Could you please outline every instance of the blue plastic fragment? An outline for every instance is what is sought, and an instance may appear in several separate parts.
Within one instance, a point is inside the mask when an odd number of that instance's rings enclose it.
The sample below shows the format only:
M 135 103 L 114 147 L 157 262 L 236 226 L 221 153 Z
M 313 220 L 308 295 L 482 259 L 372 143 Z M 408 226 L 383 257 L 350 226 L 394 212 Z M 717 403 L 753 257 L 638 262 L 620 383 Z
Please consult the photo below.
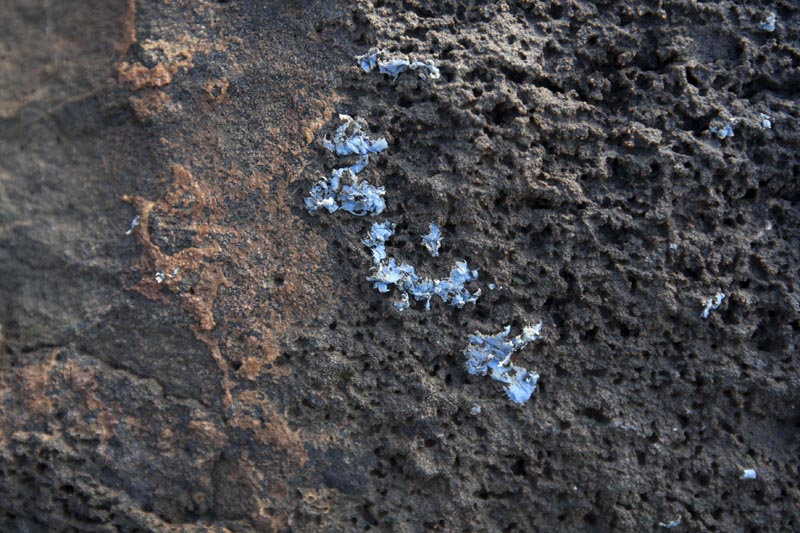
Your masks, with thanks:
M 359 158 L 357 162 L 348 169 L 354 174 L 359 174 L 367 165 L 369 161 L 368 155 L 367 157 L 366 155 Z
M 353 155 L 354 154 L 366 156 L 370 153 L 377 153 L 388 149 L 388 144 L 384 137 L 374 140 L 370 139 L 364 132 L 368 127 L 366 123 L 362 118 L 358 117 L 354 119 L 348 115 L 342 114 L 338 117 L 344 122 L 337 128 L 332 141 L 327 140 L 323 141 L 323 146 L 341 156 Z
M 410 64 L 409 61 L 397 59 L 391 59 L 391 60 L 384 62 L 378 64 L 380 74 L 381 73 L 391 75 L 395 79 L 403 72 L 408 69 Z
M 717 135 L 717 137 L 721 139 L 725 139 L 729 137 L 734 137 L 733 122 L 728 122 L 723 128 L 713 127 L 709 128 L 711 132 Z
M 415 275 L 414 267 L 405 263 L 398 265 L 394 258 L 389 257 L 375 265 L 375 274 L 367 278 L 379 292 L 390 292 L 390 285 L 397 285 L 402 289 L 409 285 L 413 285 L 419 277 Z
M 461 308 L 468 303 L 475 303 L 481 293 L 480 289 L 472 292 L 464 285 L 478 279 L 478 269 L 469 269 L 467 262 L 457 262 L 452 269 L 448 278 L 442 279 L 435 279 L 419 276 L 414 266 L 406 263 L 398 263 L 395 258 L 387 256 L 385 243 L 394 233 L 394 224 L 388 221 L 383 223 L 374 223 L 368 237 L 361 242 L 372 250 L 373 260 L 373 273 L 366 279 L 380 292 L 385 293 L 396 287 L 401 293 L 401 301 L 408 301 L 408 295 L 412 295 L 415 301 L 426 301 L 425 308 L 429 311 L 431 298 L 436 295 L 444 302 L 456 307 Z
M 411 61 L 400 58 L 392 58 L 384 59 L 386 56 L 385 52 L 377 48 L 372 48 L 367 53 L 355 57 L 359 65 L 366 73 L 372 72 L 377 67 L 379 72 L 384 74 L 391 75 L 395 81 L 399 75 L 407 70 L 416 71 L 420 71 L 419 76 L 424 79 L 429 76 L 432 80 L 440 78 L 440 72 L 432 59 L 421 61 Z
M 312 213 L 321 208 L 327 209 L 330 213 L 337 211 L 339 208 L 336 198 L 335 190 L 330 186 L 326 178 L 321 178 L 320 181 L 311 188 L 309 196 L 304 201 L 307 210 Z
M 358 61 L 360 67 L 367 73 L 371 72 L 378 64 L 378 49 L 376 48 L 371 49 L 365 54 L 355 57 Z
M 659 522 L 659 526 L 665 529 L 673 529 L 681 525 L 682 521 L 682 516 L 678 516 L 678 518 L 667 523 L 661 522 Z
M 422 245 L 430 252 L 431 256 L 435 257 L 439 257 L 439 249 L 443 240 L 441 234 L 439 227 L 434 223 L 429 223 L 429 233 L 422 237 Z
M 723 301 L 727 296 L 723 293 L 718 291 L 713 298 L 709 298 L 705 303 L 704 311 L 700 314 L 702 318 L 706 319 L 710 316 L 710 311 L 719 309 Z
M 439 70 L 435 65 L 435 63 L 432 59 L 428 59 L 423 61 L 412 61 L 409 66 L 409 70 L 415 71 L 421 69 L 428 70 L 428 76 L 432 79 L 438 79 L 442 76 Z M 424 78 L 427 76 L 423 73 L 420 73 L 420 77 Z
M 463 352 L 466 358 L 465 367 L 468 373 L 475 375 L 488 375 L 493 379 L 502 383 L 510 400 L 522 404 L 528 401 L 535 390 L 539 375 L 510 363 L 511 355 L 539 337 L 542 323 L 523 328 L 523 333 L 509 340 L 510 326 L 506 326 L 503 331 L 494 335 L 485 336 L 479 333 L 475 333 L 469 337 L 469 343 Z
M 305 200 L 305 205 L 310 213 L 324 208 L 330 213 L 340 210 L 359 216 L 371 215 L 376 216 L 383 212 L 386 206 L 384 199 L 385 191 L 384 187 L 377 187 L 363 181 L 358 181 L 357 176 L 369 163 L 369 154 L 386 150 L 389 146 L 384 138 L 370 139 L 364 132 L 367 127 L 366 122 L 360 118 L 354 119 L 346 114 L 338 117 L 344 122 L 337 128 L 332 141 L 324 140 L 323 146 L 341 156 L 360 155 L 358 159 L 352 166 L 333 170 L 330 179 L 322 178 L 311 188 L 310 195 Z M 342 177 L 345 171 L 349 172 L 352 184 L 342 185 Z
M 357 216 L 363 216 L 367 215 L 376 216 L 382 213 L 386 206 L 384 199 L 385 191 L 385 187 L 376 187 L 364 181 L 344 186 L 337 198 L 340 204 L 340 209 Z
M 330 180 L 323 177 L 312 188 L 309 195 L 305 200 L 305 205 L 308 211 L 313 213 L 319 209 L 323 208 L 332 213 L 340 209 L 357 216 L 369 215 L 374 216 L 381 214 L 386 206 L 384 199 L 385 187 L 376 187 L 364 181 L 357 181 L 355 174 L 348 168 L 334 170 Z M 348 171 L 352 180 L 352 184 L 341 186 L 341 177 L 344 171 Z
M 775 13 L 769 13 L 766 18 L 762 21 L 759 28 L 767 32 L 774 32 L 776 28 L 776 24 L 777 20 Z
M 394 233 L 395 224 L 387 220 L 385 223 L 373 223 L 369 236 L 361 242 L 373 250 L 373 263 L 378 264 L 387 258 L 385 247 L 385 243 Z
M 382 223 L 373 223 L 369 236 L 361 242 L 368 246 L 371 247 L 378 245 L 383 245 L 390 237 L 394 235 L 395 224 L 389 221 L 386 221 Z
M 535 390 L 536 385 L 540 376 L 535 373 L 531 373 L 527 370 L 519 367 L 513 366 L 515 373 L 515 379 L 507 385 L 505 389 L 509 399 L 516 403 L 523 404 L 529 400 Z
M 476 280 L 478 276 L 478 271 L 469 269 L 467 264 L 464 260 L 460 262 L 457 262 L 451 272 L 450 279 L 449 281 L 455 285 L 462 285 L 467 282 Z
M 742 476 L 739 478 L 743 480 L 748 480 L 757 479 L 757 473 L 755 469 L 745 469 L 744 468 Z
M 478 270 L 470 270 L 466 262 L 457 262 L 451 271 L 450 278 L 434 281 L 433 294 L 439 296 L 443 301 L 447 302 L 456 307 L 461 308 L 468 303 L 475 303 L 478 298 L 481 294 L 481 288 L 474 293 L 470 293 L 464 284 L 474 281 L 478 279 Z

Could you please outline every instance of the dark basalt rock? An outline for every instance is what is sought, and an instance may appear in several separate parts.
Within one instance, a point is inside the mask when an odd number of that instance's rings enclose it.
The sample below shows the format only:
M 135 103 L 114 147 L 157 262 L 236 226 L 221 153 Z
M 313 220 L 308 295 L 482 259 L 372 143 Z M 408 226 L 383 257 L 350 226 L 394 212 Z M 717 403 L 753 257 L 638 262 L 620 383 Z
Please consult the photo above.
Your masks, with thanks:
M 0 531 L 422 531 L 644 531 L 678 520 L 686 530 L 797 530 L 800 523 L 798 394 L 800 135 L 797 116 L 800 9 L 793 3 L 647 1 L 411 1 L 335 2 L 131 0 L 52 2 L 33 0 L 0 6 Z M 310 187 L 339 163 L 321 144 L 341 113 L 362 116 L 389 144 L 361 174 L 387 191 L 384 218 L 398 223 L 387 251 L 429 272 L 464 259 L 492 289 L 464 309 L 416 304 L 401 313 L 367 282 L 372 257 L 361 242 L 373 221 L 341 213 L 310 215 L 302 203 Z M 541 374 L 537 391 L 524 406 L 512 404 L 492 380 L 468 375 L 461 356 L 470 334 L 542 322 L 542 339 L 513 362 Z M 435 60 L 440 79 L 364 73 L 354 58 L 374 47 L 398 57 Z M 418 241 L 434 221 L 446 238 L 439 257 L 432 259 Z M 727 298 L 704 320 L 702 307 L 719 291 Z M 721 139 L 710 130 L 735 118 L 734 136 Z M 777 15 L 773 33 L 759 28 L 770 10 Z M 761 127 L 760 112 L 770 116 L 772 129 Z M 757 479 L 739 479 L 752 467 Z M 126 235 L 135 214 L 141 223 Z

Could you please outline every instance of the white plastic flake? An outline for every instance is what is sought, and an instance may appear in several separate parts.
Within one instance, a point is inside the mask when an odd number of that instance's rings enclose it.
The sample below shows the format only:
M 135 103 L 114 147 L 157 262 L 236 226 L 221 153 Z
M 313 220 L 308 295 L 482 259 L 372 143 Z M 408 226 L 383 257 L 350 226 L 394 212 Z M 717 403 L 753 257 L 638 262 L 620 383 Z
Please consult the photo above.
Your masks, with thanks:
M 440 72 L 432 59 L 421 61 L 410 61 L 400 58 L 387 58 L 385 53 L 378 48 L 372 48 L 365 54 L 355 57 L 359 65 L 364 71 L 368 73 L 373 71 L 377 67 L 379 72 L 385 74 L 390 75 L 396 80 L 399 75 L 407 70 L 418 71 L 421 78 L 439 79 Z
M 528 401 L 535 390 L 539 375 L 510 363 L 511 355 L 539 337 L 542 325 L 542 323 L 526 326 L 521 334 L 511 339 L 506 339 L 510 333 L 510 326 L 506 326 L 500 333 L 488 336 L 476 333 L 469 337 L 469 343 L 464 352 L 466 359 L 465 365 L 467 372 L 473 375 L 488 375 L 493 379 L 504 384 L 507 395 L 513 402 L 523 404 Z
M 726 296 L 724 293 L 718 292 L 713 298 L 709 298 L 705 303 L 705 307 L 701 315 L 705 319 L 709 318 L 710 311 L 718 309 L 721 305 Z

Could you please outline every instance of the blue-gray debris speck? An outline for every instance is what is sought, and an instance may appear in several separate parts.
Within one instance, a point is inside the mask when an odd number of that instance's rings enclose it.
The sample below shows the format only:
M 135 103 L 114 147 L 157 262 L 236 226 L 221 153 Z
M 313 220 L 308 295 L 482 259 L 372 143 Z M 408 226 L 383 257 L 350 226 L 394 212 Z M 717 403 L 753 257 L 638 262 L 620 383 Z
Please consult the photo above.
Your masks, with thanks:
M 135 215 L 130 224 L 130 225 L 129 229 L 124 233 L 127 235 L 131 235 L 134 230 L 139 224 L 140 220 L 140 216 L 139 215 Z
M 466 370 L 473 375 L 488 375 L 493 379 L 502 383 L 509 398 L 513 402 L 523 404 L 528 401 L 535 390 L 539 375 L 510 363 L 511 355 L 539 337 L 542 323 L 523 328 L 523 333 L 511 339 L 507 338 L 510 332 L 510 326 L 506 326 L 503 331 L 495 335 L 485 336 L 479 333 L 470 336 L 468 345 L 464 352 L 466 359 Z
M 680 516 L 675 520 L 673 520 L 667 523 L 661 522 L 659 522 L 659 526 L 666 529 L 672 529 L 678 527 L 682 522 L 682 517 Z
M 706 319 L 710 316 L 710 311 L 719 309 L 723 301 L 727 296 L 723 293 L 719 292 L 715 294 L 714 298 L 709 298 L 705 303 L 705 307 L 701 315 L 702 318 Z
M 386 54 L 381 50 L 377 48 L 372 48 L 365 54 L 355 57 L 359 65 L 366 73 L 372 72 L 377 67 L 379 72 L 391 76 L 396 80 L 399 75 L 408 70 L 419 72 L 421 78 L 438 79 L 441 75 L 439 70 L 432 59 L 421 61 L 411 61 L 400 58 L 386 58 Z
M 400 299 L 394 302 L 393 305 L 401 312 L 409 308 L 410 306 L 409 298 L 407 293 L 402 293 Z
M 435 257 L 439 257 L 439 249 L 441 245 L 442 239 L 441 233 L 439 227 L 434 222 L 429 225 L 429 233 L 422 237 L 422 245 L 430 252 L 431 256 Z
M 393 235 L 395 225 L 389 221 L 382 223 L 374 223 L 369 235 L 362 242 L 373 251 L 373 273 L 367 278 L 379 292 L 388 293 L 393 286 L 401 292 L 400 302 L 408 301 L 408 295 L 412 295 L 415 301 L 426 301 L 425 309 L 430 310 L 430 300 L 436 295 L 444 302 L 456 307 L 461 308 L 468 303 L 475 303 L 481 293 L 480 288 L 473 293 L 464 285 L 478 279 L 478 270 L 469 268 L 466 262 L 457 262 L 452 269 L 448 278 L 436 280 L 418 275 L 414 266 L 407 263 L 398 263 L 396 259 L 387 255 L 384 243 Z

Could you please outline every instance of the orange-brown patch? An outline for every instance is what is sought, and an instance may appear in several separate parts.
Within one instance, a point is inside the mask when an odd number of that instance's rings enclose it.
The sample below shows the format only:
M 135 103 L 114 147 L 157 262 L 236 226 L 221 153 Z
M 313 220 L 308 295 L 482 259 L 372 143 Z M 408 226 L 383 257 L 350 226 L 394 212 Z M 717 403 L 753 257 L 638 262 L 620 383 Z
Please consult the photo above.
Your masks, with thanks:
M 122 35 L 119 41 L 116 43 L 115 48 L 119 53 L 125 53 L 136 40 L 136 19 L 135 0 L 127 0 L 126 9 L 121 22 Z
M 230 376 L 230 367 L 227 361 L 223 356 L 217 342 L 206 333 L 201 332 L 196 326 L 192 330 L 196 338 L 207 346 L 222 375 L 222 381 L 221 386 L 223 390 L 223 405 L 229 410 L 233 404 L 233 398 L 231 392 L 233 385 Z
M 108 405 L 97 394 L 97 373 L 95 368 L 80 364 L 73 360 L 56 361 L 61 349 L 55 349 L 46 356 L 28 364 L 13 372 L 13 381 L 7 384 L 13 396 L 22 399 L 25 408 L 26 424 L 33 426 L 45 424 L 49 427 L 53 424 L 53 415 L 64 402 L 70 403 L 73 415 L 69 426 L 61 429 L 74 437 L 98 439 L 105 444 L 110 438 L 119 420 L 120 407 L 115 404 Z M 52 393 L 51 388 L 57 388 L 59 392 L 58 396 Z M 20 420 L 16 420 L 15 425 L 21 425 Z
M 142 92 L 140 96 L 131 96 L 129 100 L 136 116 L 140 119 L 148 119 L 168 111 L 176 111 L 180 109 L 180 105 L 174 103 L 171 97 L 163 91 L 159 90 L 148 90 Z
M 252 431 L 258 442 L 264 445 L 269 445 L 278 450 L 283 450 L 289 457 L 302 465 L 308 458 L 307 453 L 302 443 L 299 431 L 291 430 L 286 419 L 278 414 L 275 407 L 264 394 L 253 390 L 249 390 L 238 393 L 237 400 L 243 404 L 242 414 L 235 416 L 231 419 L 231 425 L 239 429 Z M 253 410 L 253 414 L 246 411 Z
M 160 39 L 156 40 L 145 40 L 140 43 L 142 49 L 159 57 L 162 61 L 152 67 L 148 67 L 138 62 L 131 63 L 123 62 L 119 64 L 117 70 L 120 81 L 130 86 L 133 91 L 138 91 L 143 89 L 164 87 L 172 83 L 174 77 L 181 72 L 185 72 L 194 67 L 193 58 L 195 53 L 207 53 L 213 50 L 225 51 L 225 43 L 219 42 L 214 45 L 193 36 L 184 35 L 172 41 Z M 131 31 L 126 27 L 124 37 L 119 46 L 135 43 L 135 29 Z M 133 7 L 129 6 L 129 17 L 136 16 L 131 11 Z
M 216 448 L 223 447 L 227 439 L 225 433 L 218 427 L 214 424 L 206 420 L 192 420 L 187 425 L 187 429 L 198 436 L 200 441 L 205 442 Z
M 204 95 L 206 102 L 222 103 L 227 100 L 227 93 L 229 86 L 229 82 L 224 78 L 209 79 L 203 86 Z
M 133 91 L 137 91 L 147 88 L 156 88 L 165 86 L 170 84 L 172 80 L 172 74 L 167 66 L 161 63 L 151 68 L 145 66 L 138 62 L 131 64 L 127 62 L 122 62 L 118 68 L 119 77 L 121 81 L 130 85 Z
M 42 363 L 36 364 L 29 364 L 20 369 L 17 376 L 20 387 L 20 396 L 28 412 L 36 416 L 44 416 L 51 412 L 52 408 L 52 402 L 47 394 L 47 386 L 49 382 L 49 375 L 52 370 L 53 364 L 52 356 L 51 359 Z M 57 351 L 57 350 L 53 352 L 53 357 Z
M 209 265 L 200 272 L 200 279 L 194 286 L 193 291 L 189 293 L 181 293 L 182 307 L 188 311 L 199 324 L 200 330 L 207 331 L 213 329 L 216 324 L 213 315 L 213 306 L 216 301 L 219 288 L 222 286 L 231 286 L 221 269 L 218 265 Z
M 160 141 L 165 154 L 182 154 L 182 165 L 172 167 L 166 192 L 153 203 L 138 197 L 126 197 L 140 215 L 140 226 L 134 233 L 143 250 L 137 268 L 146 277 L 132 289 L 156 299 L 175 298 L 196 323 L 192 328 L 195 337 L 207 346 L 221 374 L 222 403 L 225 407 L 227 432 L 243 434 L 265 453 L 257 459 L 240 458 L 256 481 L 254 501 L 246 505 L 250 510 L 264 508 L 257 516 L 269 521 L 287 488 L 284 482 L 290 471 L 295 475 L 308 458 L 302 434 L 290 426 L 288 420 L 264 393 L 270 382 L 291 372 L 291 366 L 279 364 L 283 344 L 291 344 L 299 324 L 309 324 L 335 304 L 336 292 L 328 264 L 326 242 L 296 211 L 298 198 L 292 182 L 307 178 L 308 147 L 334 110 L 322 101 L 298 96 L 281 119 L 265 126 L 266 132 L 259 172 L 243 172 L 227 159 L 226 139 L 216 136 L 214 128 L 183 131 Z M 148 225 L 165 221 L 192 231 L 192 247 L 170 255 L 159 249 L 149 235 Z M 179 259 L 192 254 L 201 267 L 190 277 L 167 279 L 160 285 L 152 278 L 155 271 L 167 272 Z M 230 98 L 227 86 L 210 81 L 199 96 L 198 111 L 211 113 L 219 99 L 209 102 L 210 93 Z M 193 426 L 191 431 L 201 433 L 209 429 Z M 182 60 L 192 62 L 190 54 Z M 186 285 L 192 279 L 191 291 Z
M 142 253 L 136 265 L 136 269 L 143 274 L 143 278 L 131 289 L 150 299 L 163 302 L 167 300 L 164 288 L 178 293 L 186 308 L 195 318 L 204 331 L 214 328 L 213 307 L 220 286 L 226 286 L 228 283 L 219 266 L 206 264 L 204 259 L 216 257 L 220 251 L 219 247 L 213 243 L 202 248 L 190 247 L 171 255 L 164 254 L 159 247 L 153 243 L 150 233 L 150 220 L 153 210 L 157 206 L 167 211 L 179 208 L 194 210 L 210 205 L 207 195 L 197 187 L 190 173 L 183 167 L 176 165 L 173 169 L 173 189 L 158 203 L 146 200 L 137 196 L 123 196 L 123 200 L 134 206 L 140 218 L 138 226 L 134 229 L 133 234 L 142 248 Z M 190 292 L 181 292 L 180 283 L 186 272 L 199 271 L 199 279 Z M 164 277 L 161 282 L 155 277 L 158 272 Z

